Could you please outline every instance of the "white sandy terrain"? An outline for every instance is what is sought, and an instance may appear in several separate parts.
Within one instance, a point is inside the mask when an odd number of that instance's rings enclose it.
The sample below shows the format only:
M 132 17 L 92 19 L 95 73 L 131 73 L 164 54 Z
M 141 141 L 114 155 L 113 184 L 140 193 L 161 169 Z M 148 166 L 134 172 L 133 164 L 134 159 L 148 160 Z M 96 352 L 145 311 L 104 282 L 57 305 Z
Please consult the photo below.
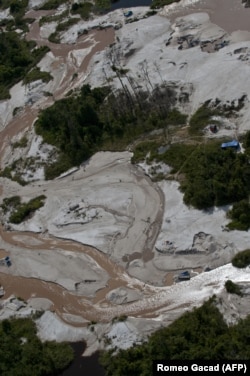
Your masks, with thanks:
M 154 261 L 155 266 L 162 270 L 167 270 L 191 268 L 207 266 L 211 268 L 216 267 L 225 263 L 229 262 L 236 253 L 247 248 L 250 240 L 250 231 L 225 231 L 225 228 L 229 221 L 225 215 L 229 207 L 215 208 L 209 211 L 201 211 L 187 207 L 183 202 L 183 195 L 179 190 L 179 184 L 175 182 L 166 181 L 161 183 L 161 187 L 165 195 L 165 210 L 161 232 L 156 243 L 156 248 L 162 252 L 157 252 Z M 194 237 L 200 233 L 204 233 L 203 237 L 202 234 L 199 241 L 194 242 Z
M 211 22 L 208 14 L 203 12 L 180 17 L 171 24 L 170 20 L 166 17 L 156 15 L 150 18 L 127 24 L 116 32 L 118 37 L 114 48 L 120 53 L 120 58 L 117 64 L 127 69 L 138 84 L 145 87 L 147 83 L 141 72 L 140 64 L 146 62 L 149 75 L 151 82 L 160 84 L 162 80 L 166 82 L 175 82 L 178 87 L 188 83 L 193 89 L 189 93 L 191 101 L 189 107 L 183 108 L 190 113 L 194 113 L 199 106 L 207 100 L 218 98 L 224 103 L 228 101 L 236 101 L 245 94 L 250 97 L 249 69 L 248 58 L 250 47 L 249 32 L 237 32 L 237 38 Z M 107 75 L 113 77 L 113 84 L 120 86 L 119 82 L 115 77 L 110 68 L 110 59 L 104 51 L 98 58 L 99 62 L 95 60 L 87 80 L 93 85 L 100 85 L 100 82 L 105 82 L 103 68 Z M 219 39 L 229 41 L 228 45 L 212 53 L 202 51 L 200 44 L 205 41 L 215 41 Z M 250 113 L 249 106 L 248 103 L 240 113 L 240 120 L 235 119 L 239 132 L 243 132 L 248 128 Z M 186 36 L 191 34 L 193 39 L 200 42 L 196 47 L 179 49 L 178 38 Z
M 171 322 L 174 318 L 178 317 L 190 308 L 200 306 L 203 302 L 214 294 L 218 295 L 219 298 L 217 303 L 218 307 L 223 313 L 226 319 L 229 323 L 236 322 L 241 317 L 245 317 L 249 300 L 249 279 L 250 273 L 249 269 L 238 270 L 229 264 L 212 271 L 195 277 L 190 282 L 183 282 L 168 288 L 163 289 L 150 298 L 145 301 L 145 305 L 149 308 L 153 303 L 160 307 L 161 303 L 163 307 L 157 310 L 158 317 L 154 319 L 130 318 L 124 322 L 116 323 L 113 327 L 108 325 L 95 325 L 93 333 L 99 337 L 104 334 L 112 341 L 112 345 L 121 348 L 126 348 L 132 345 L 132 341 L 140 341 L 153 331 Z M 42 338 L 48 340 L 52 340 L 56 338 L 61 342 L 66 338 L 75 341 L 84 338 L 90 346 L 93 342 L 89 337 L 89 332 L 73 329 L 63 323 L 50 313 L 45 313 L 38 322 L 39 333 Z M 229 279 L 245 287 L 245 297 L 240 299 L 241 304 L 237 303 L 240 298 L 226 293 L 224 287 L 224 282 Z M 137 305 L 144 305 L 143 301 L 135 303 Z M 133 311 L 134 304 L 130 304 L 130 310 Z M 99 348 L 103 347 L 104 343 L 99 343 Z M 117 313 L 122 312 L 122 306 Z
M 167 6 L 164 6 L 163 9 L 162 14 L 166 16 L 170 13 L 174 11 L 182 10 L 183 8 L 187 9 L 188 7 L 196 4 L 201 2 L 201 0 L 181 0 L 181 1 L 174 3 L 171 4 Z
M 45 0 L 29 0 L 29 8 L 32 9 L 36 7 L 40 7 L 42 5 L 47 1 Z
M 6 266 L 0 266 L 0 272 L 10 273 L 12 275 L 23 276 L 27 278 L 37 278 L 46 281 L 51 281 L 60 285 L 70 291 L 81 293 L 82 289 L 85 296 L 93 296 L 97 290 L 106 285 L 108 278 L 107 273 L 100 268 L 89 256 L 79 253 L 72 252 L 59 249 L 53 249 L 53 251 L 41 250 L 31 250 L 16 248 L 10 251 L 12 262 L 12 266 L 6 270 Z
M 0 20 L 6 19 L 10 19 L 14 17 L 11 15 L 10 14 L 10 10 L 8 7 L 7 9 L 1 10 L 0 13 Z
M 73 174 L 64 177 L 50 182 L 44 182 L 40 189 L 40 182 L 22 188 L 16 187 L 16 192 L 14 193 L 14 185 L 10 182 L 12 194 L 21 194 L 27 200 L 33 196 L 34 191 L 40 190 L 46 197 L 45 206 L 35 213 L 33 217 L 19 225 L 13 225 L 12 228 L 16 230 L 42 232 L 46 231 L 58 237 L 76 240 L 85 244 L 89 244 L 98 248 L 109 255 L 120 263 L 123 256 L 130 255 L 137 251 L 142 252 L 148 242 L 148 231 L 152 231 L 152 237 L 156 230 L 160 228 L 160 221 L 154 224 L 158 215 L 161 204 L 161 197 L 157 186 L 151 183 L 139 169 L 133 167 L 130 163 L 131 153 L 127 152 L 119 153 L 101 152 L 92 157 L 89 162 Z

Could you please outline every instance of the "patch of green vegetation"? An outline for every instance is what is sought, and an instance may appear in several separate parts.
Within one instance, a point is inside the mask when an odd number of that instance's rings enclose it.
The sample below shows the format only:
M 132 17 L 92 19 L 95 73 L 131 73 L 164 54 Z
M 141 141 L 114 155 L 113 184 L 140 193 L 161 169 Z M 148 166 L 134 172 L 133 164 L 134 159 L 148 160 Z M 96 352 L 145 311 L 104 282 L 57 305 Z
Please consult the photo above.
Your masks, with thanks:
M 3 170 L 0 171 L 0 177 L 4 177 L 10 179 L 12 179 L 12 173 L 11 175 L 12 170 L 11 167 L 6 166 Z
M 67 0 L 49 0 L 47 1 L 43 4 L 40 6 L 39 10 L 47 10 L 56 9 L 61 5 L 67 2 Z
M 56 32 L 54 32 L 50 34 L 48 38 L 49 42 L 57 44 L 61 43 L 60 42 L 60 38 L 58 33 Z
M 136 345 L 126 350 L 120 350 L 117 354 L 115 349 L 101 354 L 100 361 L 104 367 L 106 376 L 143 376 L 152 376 L 152 364 L 153 360 L 192 360 L 196 359 L 213 360 L 226 360 L 249 359 L 250 353 L 249 333 L 250 327 L 250 315 L 245 319 L 240 321 L 237 325 L 228 327 L 225 322 L 222 315 L 214 305 L 213 298 L 204 303 L 202 307 L 196 309 L 183 315 L 168 327 L 158 330 L 149 337 L 148 341 L 140 345 Z
M 34 49 L 35 43 L 31 41 L 26 41 L 25 39 L 21 39 L 17 33 L 13 32 L 0 32 L 0 52 L 1 50 L 0 59 L 0 100 L 4 99 L 8 99 L 10 97 L 9 92 L 10 87 L 12 86 L 23 78 L 33 66 L 35 66 L 40 60 L 49 50 L 49 48 L 45 46 Z
M 14 174 L 14 177 L 13 175 L 12 180 L 16 182 L 22 186 L 25 186 L 27 183 L 21 176 L 20 174 Z
M 233 258 L 232 261 L 232 265 L 238 268 L 244 268 L 250 265 L 250 249 L 246 249 L 248 250 L 245 250 L 236 254 Z
M 180 144 L 176 143 L 171 145 L 166 152 L 162 154 L 157 156 L 157 160 L 161 161 L 171 166 L 172 168 L 172 172 L 173 174 L 178 172 L 178 171 L 187 173 L 187 168 L 186 163 L 188 163 L 188 159 L 192 156 L 192 153 L 196 150 L 197 146 L 198 145 L 192 144 Z M 154 155 L 155 159 L 156 155 Z
M 247 156 L 245 155 L 235 153 L 233 150 L 227 150 L 225 154 L 220 148 L 218 144 L 216 150 L 214 147 L 197 148 L 194 152 L 191 159 L 185 168 L 188 175 L 188 183 L 185 189 L 184 200 L 187 204 L 192 205 L 200 209 L 207 208 L 215 205 L 218 206 L 224 205 L 241 200 L 248 196 L 249 190 L 249 178 L 250 170 Z M 198 162 L 195 168 L 190 165 L 197 159 Z
M 82 19 L 86 20 L 89 19 L 90 15 L 94 8 L 94 7 L 93 3 L 89 2 L 84 2 L 82 3 L 73 3 L 71 9 L 71 13 L 74 14 L 78 14 L 80 15 Z
M 32 82 L 40 79 L 41 80 L 46 83 L 53 79 L 52 75 L 48 72 L 44 71 L 41 71 L 40 68 L 36 67 L 35 68 L 31 70 L 31 71 L 27 73 L 23 81 L 24 84 L 26 85 Z
M 198 108 L 198 109 L 192 116 L 189 123 L 190 127 L 188 132 L 192 135 L 201 134 L 203 129 L 211 122 L 211 117 L 217 115 L 221 114 L 221 112 L 217 109 L 209 107 L 209 103 L 205 102 L 202 106 Z M 212 122 L 215 123 L 215 121 Z
M 109 10 L 111 7 L 111 0 L 95 0 L 95 8 L 97 12 L 101 12 Z
M 44 206 L 44 201 L 47 197 L 43 195 L 41 195 L 25 203 L 21 203 L 15 207 L 15 209 L 11 214 L 9 220 L 10 222 L 15 224 L 19 224 L 27 219 L 37 210 L 43 206 Z
M 241 200 L 240 202 L 234 203 L 233 208 L 228 211 L 227 215 L 232 221 L 227 225 L 228 229 L 233 230 L 248 231 L 250 227 L 250 204 L 248 199 L 244 199 L 246 200 Z
M 6 166 L 3 171 L 2 169 L 0 172 L 0 177 L 4 177 L 12 180 L 23 186 L 27 184 L 27 182 L 23 180 L 20 174 L 21 173 L 14 173 L 13 168 L 13 163 L 12 166 Z
M 137 144 L 133 150 L 133 156 L 131 160 L 132 163 L 138 163 L 145 160 L 145 159 L 148 153 L 149 155 L 148 161 L 152 160 L 156 158 L 157 158 L 157 150 L 161 145 L 161 143 L 153 140 L 152 141 L 148 140 L 150 141 L 143 141 L 138 144 L 138 146 Z
M 168 114 L 168 123 L 171 125 L 185 125 L 187 121 L 187 115 L 182 113 L 177 109 L 173 108 Z
M 159 154 L 158 150 L 160 146 L 164 147 L 160 141 L 147 141 L 139 144 L 135 147 L 134 152 L 134 158 L 131 160 L 135 162 L 142 161 L 148 153 L 147 163 L 151 163 L 153 161 L 160 162 L 164 162 L 172 167 L 171 173 L 174 174 L 182 168 L 184 168 L 186 162 L 188 158 L 197 146 L 195 145 L 181 144 L 177 144 L 168 145 L 167 149 L 163 154 Z
M 30 319 L 12 319 L 10 320 L 4 320 L 0 322 L 0 334 L 1 338 L 0 349 L 0 355 L 1 359 L 0 366 L 0 374 L 5 376 L 20 375 L 46 376 L 59 374 L 63 370 L 70 364 L 74 357 L 72 348 L 67 343 L 43 342 L 37 337 L 37 332 L 35 323 Z
M 42 16 L 39 20 L 39 26 L 41 26 L 46 23 L 61 21 L 63 19 L 68 16 L 68 10 L 65 10 L 65 11 L 61 13 L 58 15 Z
M 17 29 L 17 28 L 22 30 L 25 32 L 29 31 L 28 30 L 28 24 L 34 21 L 34 20 L 26 18 L 23 18 L 25 14 L 25 12 L 28 6 L 28 0 L 1 0 L 0 3 L 0 9 L 3 9 L 10 8 L 10 13 L 13 17 L 13 19 L 2 19 L 0 22 L 0 26 L 5 27 L 7 31 L 11 31 Z
M 11 197 L 5 198 L 3 199 L 3 203 L 1 205 L 1 209 L 2 209 L 4 214 L 7 214 L 7 212 L 12 211 L 18 207 L 21 203 L 21 199 L 20 196 L 13 196 Z
M 127 74 L 129 71 L 129 69 L 121 68 L 122 67 L 117 67 L 114 65 L 112 65 L 111 68 L 113 71 L 118 73 L 122 76 Z
M 50 51 L 49 47 L 47 46 L 36 47 L 34 48 L 34 43 L 36 42 L 32 41 L 29 43 L 33 44 L 32 46 L 34 49 L 32 51 L 33 65 L 37 64 L 46 54 L 46 53 Z
M 45 168 L 45 179 L 48 180 L 52 179 L 60 175 L 71 168 L 72 167 L 72 163 L 70 159 L 63 153 L 62 152 L 57 160 L 57 161 L 51 164 L 46 165 Z
M 87 1 L 79 4 L 74 3 L 71 9 L 72 13 L 77 13 L 81 14 L 82 18 L 87 19 L 84 17 L 88 14 L 87 13 L 93 10 L 95 10 L 95 12 L 101 12 L 110 9 L 111 5 L 111 1 L 109 0 L 96 0 L 92 3 Z M 45 10 L 56 9 L 61 5 L 67 2 L 67 0 L 49 0 L 42 5 L 41 5 L 39 9 L 41 10 Z M 79 12 L 77 11 L 75 10 L 79 10 Z
M 191 205 L 199 209 L 203 209 L 211 207 L 224 205 L 242 200 L 248 196 L 250 188 L 250 168 L 247 155 L 237 153 L 233 150 L 221 150 L 220 143 L 216 142 L 208 142 L 210 143 L 198 145 L 191 153 L 186 153 L 186 159 L 181 167 L 178 163 L 173 167 L 181 168 L 181 172 L 185 174 L 186 178 L 181 187 L 184 192 L 184 201 L 187 205 Z M 171 147 L 161 158 L 167 163 L 172 164 L 168 157 L 171 151 Z M 187 146 L 190 152 L 190 146 L 186 145 L 181 146 L 185 150 Z M 173 153 L 173 159 L 176 159 L 175 153 Z M 184 150 L 182 154 L 185 154 Z
M 4 100 L 9 99 L 11 98 L 8 88 L 0 84 L 0 100 Z M 1 74 L 1 73 L 0 71 L 0 76 Z M 1 70 L 1 66 L 0 69 Z
M 60 43 L 60 39 L 59 34 L 60 32 L 65 31 L 73 25 L 80 21 L 79 20 L 78 18 L 70 18 L 70 19 L 64 22 L 58 24 L 56 28 L 55 32 L 54 32 L 49 36 L 48 40 L 53 43 Z
M 28 0 L 0 0 L 0 9 L 5 9 L 10 8 L 10 14 L 15 17 L 15 16 L 22 17 L 25 13 L 25 11 L 28 5 Z
M 28 142 L 28 140 L 26 136 L 24 136 L 18 141 L 13 143 L 12 146 L 14 148 L 25 148 L 27 146 Z
M 78 22 L 79 22 L 79 19 L 77 18 L 70 18 L 70 19 L 64 22 L 58 24 L 56 28 L 56 31 L 59 32 L 67 30 L 67 29 Z
M 32 320 L 37 320 L 42 317 L 45 312 L 44 310 L 37 310 L 39 311 L 35 311 L 34 314 L 33 312 L 31 316 Z
M 156 12 L 158 11 L 152 10 L 148 11 L 147 11 L 145 15 L 146 16 L 142 18 L 145 18 L 150 17 L 158 13 Z
M 112 319 L 112 324 L 114 324 L 116 322 L 125 322 L 127 319 L 128 318 L 127 315 L 120 315 L 122 316 L 117 316 Z
M 72 92 L 71 96 L 57 102 L 51 107 L 41 112 L 35 126 L 36 132 L 42 136 L 44 141 L 57 147 L 59 154 L 58 161 L 46 167 L 45 172 L 46 178 L 52 178 L 65 171 L 72 166 L 79 165 L 97 151 L 102 150 L 123 150 L 138 137 L 142 135 L 147 134 L 153 130 L 167 127 L 169 123 L 173 122 L 173 118 L 182 120 L 183 116 L 176 111 L 172 111 L 171 99 L 174 94 L 170 89 L 164 88 L 164 93 L 160 95 L 157 101 L 158 95 L 155 91 L 151 98 L 147 93 L 139 93 L 135 96 L 130 95 L 127 91 L 123 91 L 113 94 L 109 87 L 97 88 L 91 90 L 90 86 L 86 85 L 81 90 L 80 94 L 76 95 Z
M 240 295 L 238 296 L 243 296 L 242 292 L 239 286 L 230 280 L 227 280 L 225 283 L 225 287 L 228 293 L 233 294 Z
M 43 92 L 44 96 L 49 97 L 53 97 L 53 94 L 51 92 L 45 91 Z
M 245 150 L 245 154 L 246 152 L 249 156 L 250 154 L 250 131 L 249 131 L 244 135 L 243 142 L 243 146 Z
M 157 9 L 162 7 L 166 5 L 169 5 L 176 2 L 177 3 L 181 0 L 152 0 L 151 8 L 153 9 Z
M 8 166 L 3 169 L 5 170 L 0 171 L 0 176 L 10 179 L 17 182 L 19 184 L 24 186 L 29 182 L 23 179 L 24 172 L 27 177 L 27 180 L 32 179 L 37 168 L 43 168 L 47 165 L 44 160 L 42 160 L 40 156 L 33 157 L 21 158 L 17 159 Z M 56 154 L 56 150 L 52 150 L 49 154 L 48 158 L 54 160 Z M 20 146 L 16 146 L 20 144 L 18 142 L 14 147 L 24 147 L 26 141 L 23 139 Z
M 16 107 L 14 108 L 12 113 L 14 118 L 18 113 L 20 113 L 22 111 L 23 107 L 22 106 L 20 107 Z
M 250 226 L 250 206 L 248 200 L 250 189 L 250 171 L 249 158 L 247 154 L 237 153 L 233 150 L 222 150 L 220 147 L 221 142 L 216 141 L 198 142 L 189 144 L 177 143 L 170 145 L 164 153 L 158 154 L 159 142 L 151 142 L 147 141 L 139 144 L 134 148 L 134 155 L 132 161 L 137 162 L 145 159 L 145 156 L 149 153 L 148 161 L 163 162 L 172 167 L 171 173 L 181 177 L 181 189 L 184 193 L 184 202 L 198 209 L 204 209 L 215 206 L 219 206 L 234 203 L 233 209 L 229 211 L 228 215 L 233 221 L 227 226 L 231 229 L 249 230 Z

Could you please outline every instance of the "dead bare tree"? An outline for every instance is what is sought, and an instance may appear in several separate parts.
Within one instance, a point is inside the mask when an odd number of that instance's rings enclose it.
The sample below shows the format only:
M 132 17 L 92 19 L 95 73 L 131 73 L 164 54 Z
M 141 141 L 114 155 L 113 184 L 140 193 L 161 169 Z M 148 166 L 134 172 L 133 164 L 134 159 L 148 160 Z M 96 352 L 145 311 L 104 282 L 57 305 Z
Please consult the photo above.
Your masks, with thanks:
M 141 110 L 143 106 L 142 100 L 142 97 L 140 91 L 138 90 L 139 86 L 135 79 L 135 78 L 130 75 L 126 74 L 128 73 L 126 71 L 124 74 L 126 78 L 129 83 L 131 89 L 133 93 L 135 98 L 136 98 L 137 103 L 139 106 Z
M 151 81 L 149 76 L 149 72 L 148 63 L 146 59 L 143 62 L 139 63 L 139 67 L 141 75 L 144 80 L 144 81 L 147 86 L 147 82 L 148 83 L 152 91 L 154 88 L 154 87 Z
M 111 68 L 114 72 L 121 85 L 123 91 L 126 97 L 131 111 L 133 111 L 134 103 L 133 98 L 130 91 L 127 86 L 123 81 L 123 78 L 124 70 L 121 65 L 121 60 L 122 56 L 121 49 L 114 44 L 113 44 L 107 52 L 106 55 L 111 65 Z
M 160 68 L 157 62 L 155 60 L 153 64 L 155 68 L 155 70 L 158 74 L 161 80 L 162 84 L 164 84 L 164 81 L 162 77 Z

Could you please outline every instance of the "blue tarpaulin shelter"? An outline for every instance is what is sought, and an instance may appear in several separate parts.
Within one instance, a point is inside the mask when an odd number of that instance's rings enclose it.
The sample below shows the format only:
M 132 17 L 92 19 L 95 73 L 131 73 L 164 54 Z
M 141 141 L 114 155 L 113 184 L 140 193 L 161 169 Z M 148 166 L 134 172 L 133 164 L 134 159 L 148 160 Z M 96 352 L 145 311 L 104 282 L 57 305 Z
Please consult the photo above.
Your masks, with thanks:
M 185 272 L 181 272 L 178 277 L 179 280 L 188 280 L 190 279 L 190 275 L 189 271 L 183 271 Z
M 124 13 L 125 18 L 126 17 L 129 17 L 133 15 L 133 12 L 130 10 Z
M 240 146 L 238 141 L 236 140 L 231 141 L 226 143 L 222 143 L 221 146 L 222 149 L 232 148 L 235 149 L 239 149 Z

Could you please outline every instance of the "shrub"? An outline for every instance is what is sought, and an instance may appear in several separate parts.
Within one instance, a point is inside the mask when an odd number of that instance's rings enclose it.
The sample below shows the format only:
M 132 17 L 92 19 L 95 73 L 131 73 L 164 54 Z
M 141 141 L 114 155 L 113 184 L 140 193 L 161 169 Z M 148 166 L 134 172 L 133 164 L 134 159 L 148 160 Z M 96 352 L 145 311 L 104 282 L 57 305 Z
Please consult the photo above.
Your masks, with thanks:
M 64 18 L 68 16 L 68 10 L 65 10 L 65 11 L 59 14 L 60 15 L 56 15 L 42 16 L 39 20 L 39 26 L 42 26 L 43 24 L 53 22 L 60 21 Z
M 247 153 L 250 154 L 250 131 L 249 131 L 244 135 L 243 146 L 244 148 Z
M 49 42 L 58 44 L 60 43 L 60 39 L 57 32 L 54 32 L 50 34 L 48 38 Z
M 244 268 L 250 265 L 250 249 L 248 249 L 243 251 L 238 253 L 238 254 L 233 257 L 232 262 L 233 266 L 237 267 L 238 268 Z
M 181 0 L 152 0 L 152 3 L 151 8 L 154 9 L 160 8 L 166 5 L 169 5 L 175 2 L 179 2 Z
M 95 4 L 96 10 L 101 12 L 107 10 L 111 8 L 111 0 L 95 0 Z
M 52 75 L 49 72 L 41 71 L 40 68 L 37 67 L 28 72 L 23 81 L 24 84 L 26 85 L 32 82 L 40 79 L 41 80 L 46 83 L 53 79 Z
M 144 160 L 147 154 L 149 153 L 150 154 L 150 158 L 151 160 L 156 153 L 157 155 L 157 148 L 161 147 L 160 146 L 160 143 L 158 143 L 155 141 L 142 141 L 144 142 L 140 142 L 134 149 L 133 152 L 133 156 L 131 160 L 132 163 L 137 163 Z
M 20 196 L 11 196 L 13 197 L 4 198 L 1 207 L 3 211 L 5 214 L 9 211 L 15 209 L 19 204 L 20 206 L 21 200 Z
M 190 134 L 199 134 L 209 123 L 211 119 L 211 117 L 219 114 L 219 111 L 214 109 L 210 108 L 208 103 L 204 103 L 192 116 L 189 123 L 190 126 L 189 131 Z
M 93 4 L 90 2 L 86 2 L 82 3 L 74 3 L 72 4 L 71 13 L 74 14 L 78 14 L 80 15 L 82 19 L 86 20 L 89 18 L 90 14 L 93 9 Z
M 70 19 L 64 22 L 58 24 L 56 28 L 55 32 L 54 32 L 49 36 L 48 40 L 53 43 L 60 43 L 60 32 L 65 31 L 73 25 L 75 24 L 80 20 L 77 18 L 70 18 Z
M 236 294 L 240 296 L 242 296 L 243 295 L 239 286 L 231 281 L 232 280 L 227 280 L 225 284 L 225 287 L 228 293 L 232 294 Z
M 172 109 L 174 110 L 170 111 L 167 117 L 168 124 L 173 125 L 182 125 L 186 124 L 187 119 L 187 115 L 183 114 L 177 109 Z
M 56 31 L 59 32 L 64 31 L 71 27 L 72 25 L 76 24 L 79 20 L 79 18 L 70 18 L 70 19 L 64 22 L 58 24 L 56 28 Z
M 232 221 L 226 226 L 231 230 L 236 230 L 247 231 L 250 227 L 250 204 L 248 200 L 241 200 L 241 201 L 234 204 L 231 210 L 228 211 L 227 215 Z
M 48 1 L 41 5 L 39 9 L 42 10 L 47 10 L 56 9 L 62 4 L 66 3 L 67 0 L 48 0 Z
M 63 173 L 70 169 L 72 166 L 72 165 L 67 158 L 64 158 L 64 155 L 61 155 L 57 161 L 55 163 L 45 166 L 45 179 L 47 180 L 54 179 L 54 178 L 59 176 Z
M 20 140 L 12 144 L 13 148 L 19 148 L 17 147 L 24 148 L 27 146 L 28 142 L 28 140 L 26 136 L 23 136 Z
M 47 196 L 41 195 L 40 195 L 26 203 L 20 204 L 15 207 L 15 211 L 11 213 L 9 220 L 10 222 L 15 224 L 19 224 L 24 221 L 37 210 L 43 206 L 44 206 L 44 201 L 46 197 Z
M 3 169 L 5 170 L 1 170 L 0 173 L 0 177 L 4 177 L 10 179 L 12 179 L 11 168 L 7 166 Z

